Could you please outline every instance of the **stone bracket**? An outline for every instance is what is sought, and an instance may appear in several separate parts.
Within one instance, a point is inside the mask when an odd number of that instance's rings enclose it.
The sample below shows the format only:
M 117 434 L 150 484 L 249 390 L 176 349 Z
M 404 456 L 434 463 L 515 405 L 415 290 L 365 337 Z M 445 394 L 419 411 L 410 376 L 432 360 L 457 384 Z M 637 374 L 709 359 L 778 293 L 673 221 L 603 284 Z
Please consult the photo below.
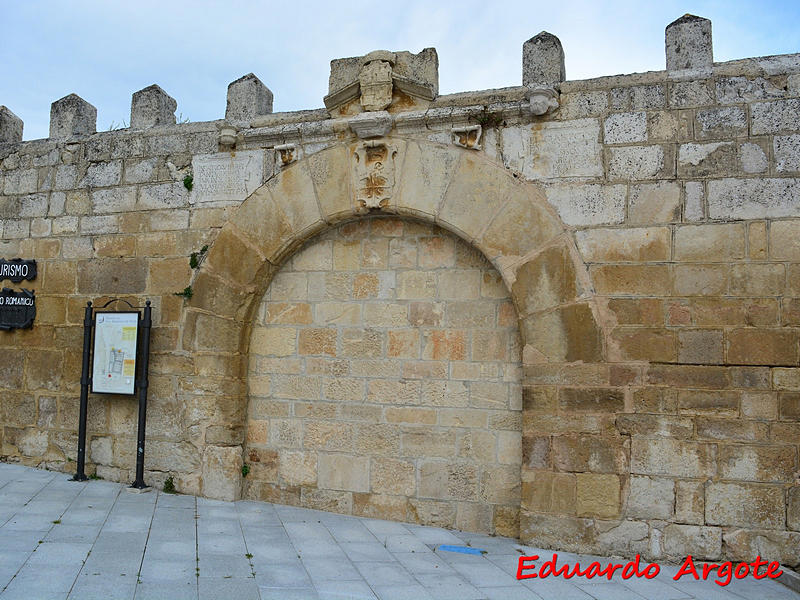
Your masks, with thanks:
M 470 125 L 472 126 L 456 127 L 452 128 L 452 143 L 457 146 L 473 150 L 481 150 L 482 148 L 480 143 L 482 136 L 482 125 Z
M 286 144 L 276 145 L 274 149 L 276 153 L 276 162 L 280 167 L 285 167 L 292 163 L 297 161 L 299 157 L 299 152 L 297 146 L 291 142 Z
M 364 139 L 382 137 L 388 134 L 392 126 L 392 117 L 387 111 L 373 111 L 358 114 L 349 120 L 349 125 L 351 129 L 359 138 Z
M 231 149 L 236 146 L 238 130 L 236 127 L 229 124 L 223 124 L 219 129 L 218 140 L 219 146 L 223 149 Z

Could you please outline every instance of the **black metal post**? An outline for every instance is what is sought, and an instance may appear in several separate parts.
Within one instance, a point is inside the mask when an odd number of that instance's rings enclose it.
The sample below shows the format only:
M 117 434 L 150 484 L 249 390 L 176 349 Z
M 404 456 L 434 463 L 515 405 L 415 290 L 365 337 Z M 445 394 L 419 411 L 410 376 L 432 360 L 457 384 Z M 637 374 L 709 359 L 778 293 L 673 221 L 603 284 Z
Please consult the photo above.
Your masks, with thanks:
M 139 399 L 136 474 L 136 478 L 131 487 L 138 489 L 143 489 L 147 487 L 143 480 L 144 468 L 145 438 L 147 398 L 149 359 L 150 336 L 152 323 L 151 318 L 151 302 L 147 300 L 140 326 L 142 337 L 140 359 L 139 378 L 137 383 Z
M 93 325 L 92 302 L 88 301 L 85 309 L 84 328 L 84 336 L 82 364 L 79 423 L 78 443 L 77 456 L 77 471 L 72 479 L 75 481 L 84 481 L 88 479 L 84 472 L 85 462 L 88 393 L 91 380 L 89 375 L 92 329 Z

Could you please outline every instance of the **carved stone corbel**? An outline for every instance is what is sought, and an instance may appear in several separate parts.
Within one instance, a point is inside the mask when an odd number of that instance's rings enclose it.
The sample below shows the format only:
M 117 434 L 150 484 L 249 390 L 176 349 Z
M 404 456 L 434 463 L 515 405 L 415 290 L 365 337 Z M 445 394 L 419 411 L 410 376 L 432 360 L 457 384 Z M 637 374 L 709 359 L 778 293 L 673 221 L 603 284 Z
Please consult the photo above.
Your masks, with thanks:
M 471 125 L 473 126 L 453 127 L 452 130 L 452 141 L 455 145 L 469 149 L 476 150 L 481 150 L 482 148 L 480 144 L 482 133 L 482 125 Z
M 540 116 L 552 111 L 559 107 L 558 94 L 553 88 L 547 87 L 532 87 L 526 94 L 529 101 L 529 109 L 532 115 Z
M 298 151 L 296 145 L 290 143 L 288 144 L 277 145 L 274 147 L 276 154 L 276 162 L 280 167 L 285 167 L 298 160 Z
M 218 142 L 220 147 L 224 150 L 229 150 L 235 147 L 237 139 L 238 130 L 234 125 L 224 124 L 219 129 L 219 133 Z

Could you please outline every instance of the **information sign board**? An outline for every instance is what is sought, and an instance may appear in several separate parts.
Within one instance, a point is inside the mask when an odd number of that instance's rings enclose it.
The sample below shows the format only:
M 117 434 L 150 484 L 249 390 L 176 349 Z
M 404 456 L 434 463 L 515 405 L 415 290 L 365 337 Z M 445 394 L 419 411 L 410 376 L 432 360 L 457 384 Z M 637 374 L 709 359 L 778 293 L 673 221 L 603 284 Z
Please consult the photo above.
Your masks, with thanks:
M 135 385 L 137 340 L 139 312 L 97 312 L 95 318 L 95 330 L 93 352 L 92 392 L 133 395 Z

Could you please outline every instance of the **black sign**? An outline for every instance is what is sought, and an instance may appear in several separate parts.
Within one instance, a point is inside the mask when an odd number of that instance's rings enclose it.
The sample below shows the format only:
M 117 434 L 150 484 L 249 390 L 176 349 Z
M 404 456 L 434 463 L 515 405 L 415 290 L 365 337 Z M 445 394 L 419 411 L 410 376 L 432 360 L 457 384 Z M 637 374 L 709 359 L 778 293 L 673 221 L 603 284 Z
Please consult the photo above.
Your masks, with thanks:
M 19 283 L 24 280 L 33 281 L 37 275 L 37 266 L 35 260 L 26 260 L 17 258 L 9 261 L 5 259 L 0 259 L 0 281 L 8 279 L 15 283 Z
M 9 288 L 3 288 L 0 292 L 0 330 L 8 330 L 16 328 L 30 328 L 33 324 L 36 312 L 34 291 L 24 289 L 20 291 L 16 291 Z

